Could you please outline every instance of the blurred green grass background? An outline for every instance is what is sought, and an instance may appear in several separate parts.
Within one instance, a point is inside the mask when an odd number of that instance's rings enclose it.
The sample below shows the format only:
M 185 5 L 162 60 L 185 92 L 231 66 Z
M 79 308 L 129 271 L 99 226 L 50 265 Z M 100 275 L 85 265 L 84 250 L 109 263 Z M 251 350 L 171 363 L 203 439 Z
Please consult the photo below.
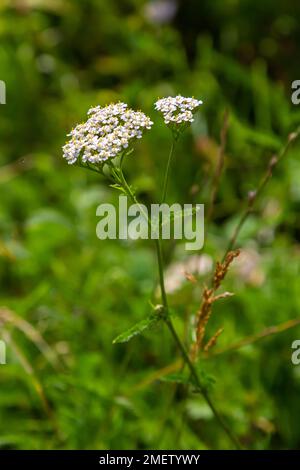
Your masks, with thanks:
M 182 93 L 205 101 L 191 130 L 186 133 L 178 146 L 171 172 L 169 201 L 207 202 L 218 150 L 220 129 L 225 108 L 230 110 L 230 124 L 226 154 L 226 169 L 218 194 L 213 223 L 207 228 L 204 252 L 208 263 L 221 257 L 243 206 L 248 191 L 255 188 L 272 154 L 277 152 L 300 122 L 300 110 L 291 104 L 291 82 L 298 78 L 300 4 L 267 0 L 179 1 L 114 0 L 2 0 L 0 7 L 0 77 L 7 85 L 7 105 L 1 105 L 0 132 L 0 247 L 1 303 L 40 332 L 60 364 L 52 366 L 40 338 L 25 335 L 15 319 L 1 320 L 7 346 L 7 365 L 0 365 L 0 449 L 66 449 L 228 448 L 228 443 L 201 398 L 159 380 L 157 371 L 175 362 L 178 355 L 162 326 L 123 345 L 112 345 L 113 338 L 149 313 L 149 303 L 156 275 L 155 254 L 150 242 L 101 241 L 96 238 L 96 207 L 102 202 L 116 202 L 118 195 L 95 175 L 67 165 L 60 150 L 71 127 L 84 119 L 89 106 L 121 100 L 151 116 L 155 124 L 126 163 L 126 172 L 146 204 L 159 196 L 171 137 L 152 107 L 158 97 Z M 209 332 L 225 327 L 218 344 L 222 347 L 269 327 L 299 316 L 299 305 L 300 175 L 299 146 L 295 145 L 277 169 L 255 212 L 249 219 L 239 239 L 244 254 L 222 287 L 237 294 L 215 306 Z M 215 377 L 214 398 L 229 424 L 247 449 L 299 448 L 300 442 L 300 368 L 291 364 L 291 342 L 300 336 L 300 326 L 243 348 L 202 361 L 205 371 Z M 183 263 L 192 255 L 178 246 L 169 261 L 170 302 L 176 313 L 176 327 L 183 336 L 186 319 L 197 311 L 202 293 L 183 278 L 174 289 L 174 262 Z

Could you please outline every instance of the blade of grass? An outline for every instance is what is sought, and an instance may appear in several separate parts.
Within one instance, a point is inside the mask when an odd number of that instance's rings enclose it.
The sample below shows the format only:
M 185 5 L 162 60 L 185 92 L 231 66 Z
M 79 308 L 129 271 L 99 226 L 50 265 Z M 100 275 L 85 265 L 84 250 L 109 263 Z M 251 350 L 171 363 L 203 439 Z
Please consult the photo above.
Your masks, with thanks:
M 13 326 L 22 331 L 25 336 L 31 341 L 32 341 L 44 356 L 49 363 L 57 370 L 60 366 L 60 362 L 58 357 L 56 353 L 48 344 L 44 339 L 37 329 L 35 328 L 28 322 L 19 316 L 14 312 L 10 310 L 5 307 L 0 307 L 0 321 L 12 324 Z

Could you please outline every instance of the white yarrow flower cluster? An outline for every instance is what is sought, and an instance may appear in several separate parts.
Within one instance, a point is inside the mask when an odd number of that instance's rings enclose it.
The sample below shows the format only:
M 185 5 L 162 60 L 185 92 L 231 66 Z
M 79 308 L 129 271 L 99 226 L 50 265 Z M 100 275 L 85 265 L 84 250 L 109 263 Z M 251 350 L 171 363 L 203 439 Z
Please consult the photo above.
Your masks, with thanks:
M 174 97 L 168 97 L 160 99 L 155 103 L 155 109 L 159 111 L 163 114 L 164 121 L 167 125 L 172 124 L 179 124 L 194 121 L 194 114 L 202 103 L 202 101 L 189 97 L 184 97 L 180 95 Z
M 103 163 L 109 159 L 114 158 L 129 146 L 130 141 L 141 138 L 145 129 L 150 129 L 153 123 L 148 116 L 141 112 L 129 109 L 125 103 L 120 102 L 115 104 L 111 104 L 105 107 L 98 106 L 90 109 L 88 112 L 89 117 L 87 121 L 76 126 L 68 135 L 70 139 L 63 148 L 63 155 L 69 164 L 73 164 L 79 159 L 84 163 L 89 162 L 93 164 Z

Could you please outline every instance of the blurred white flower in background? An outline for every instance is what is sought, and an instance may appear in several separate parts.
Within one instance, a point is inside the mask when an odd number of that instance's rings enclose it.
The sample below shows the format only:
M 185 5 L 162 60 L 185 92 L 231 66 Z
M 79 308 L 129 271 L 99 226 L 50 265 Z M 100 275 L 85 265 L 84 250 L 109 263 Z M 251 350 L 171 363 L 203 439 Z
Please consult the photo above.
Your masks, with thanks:
M 260 254 L 253 248 L 248 248 L 242 250 L 233 267 L 233 271 L 239 279 L 240 278 L 246 283 L 253 286 L 260 286 L 264 283 L 265 279 L 265 273 L 262 266 L 262 259 Z
M 153 23 L 158 24 L 162 24 L 169 23 L 174 17 L 176 13 L 178 6 L 176 0 L 159 0 L 155 1 L 151 1 L 147 3 L 144 9 L 144 13 L 146 18 Z
M 213 265 L 213 260 L 209 255 L 203 254 L 201 255 L 193 255 L 182 261 L 175 262 L 170 265 L 166 271 L 165 276 L 165 284 L 166 292 L 170 294 L 181 288 L 181 287 L 186 281 L 186 273 L 203 276 L 207 274 L 212 271 Z

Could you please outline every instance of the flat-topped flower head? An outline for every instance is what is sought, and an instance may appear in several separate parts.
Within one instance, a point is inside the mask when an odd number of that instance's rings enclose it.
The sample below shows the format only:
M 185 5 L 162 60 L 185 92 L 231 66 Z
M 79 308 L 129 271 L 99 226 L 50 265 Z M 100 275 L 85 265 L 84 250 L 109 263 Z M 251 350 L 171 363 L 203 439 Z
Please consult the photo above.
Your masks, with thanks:
M 68 135 L 71 139 L 63 146 L 63 155 L 70 165 L 79 161 L 84 163 L 88 162 L 94 164 L 102 164 L 108 160 L 118 156 L 135 139 L 141 138 L 145 129 L 150 129 L 153 123 L 148 116 L 141 112 L 129 109 L 125 103 L 120 102 L 115 104 L 111 104 L 105 107 L 99 106 L 91 108 L 88 112 L 88 117 L 87 121 L 76 126 Z
M 190 123 L 194 121 L 194 114 L 198 109 L 202 103 L 202 101 L 189 97 L 184 97 L 180 95 L 174 97 L 168 97 L 160 99 L 155 103 L 155 109 L 163 114 L 164 122 L 168 125 L 173 125 L 177 126 L 186 123 Z

